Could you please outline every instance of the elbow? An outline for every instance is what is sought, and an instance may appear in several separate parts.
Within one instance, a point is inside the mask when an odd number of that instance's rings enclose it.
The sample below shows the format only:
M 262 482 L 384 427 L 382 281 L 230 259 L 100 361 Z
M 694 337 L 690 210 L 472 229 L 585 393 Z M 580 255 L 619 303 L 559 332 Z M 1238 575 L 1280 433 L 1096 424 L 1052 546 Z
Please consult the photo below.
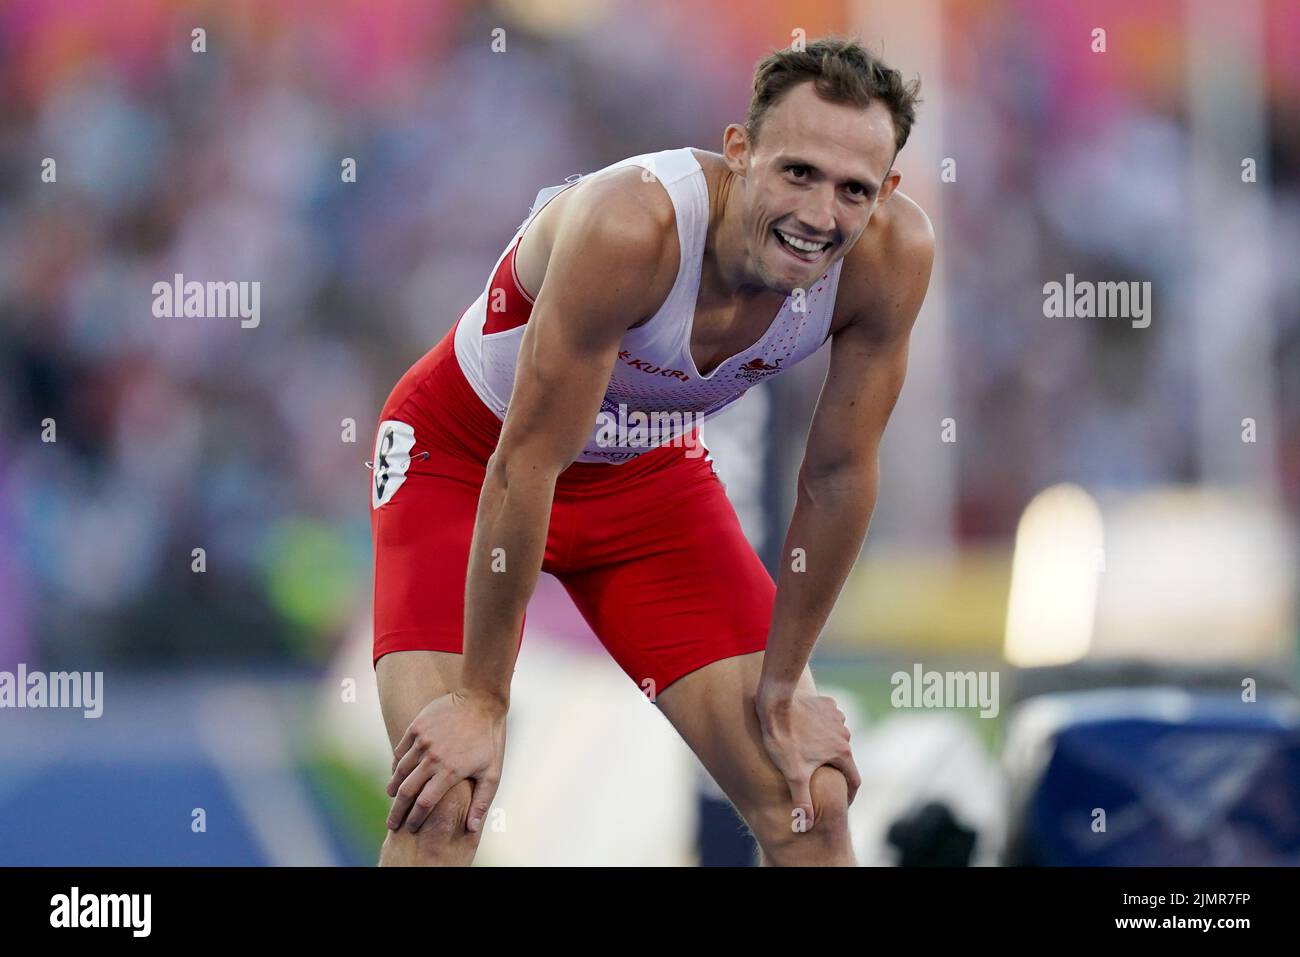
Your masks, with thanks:
M 866 509 L 868 513 L 874 508 L 879 476 L 878 458 L 874 455 L 860 462 L 846 462 L 828 466 L 814 467 L 805 463 L 798 475 L 797 489 L 799 501 L 813 507 L 842 507 L 856 505 Z
M 558 476 L 566 466 L 557 460 L 550 460 L 531 454 L 525 449 L 506 449 L 499 447 L 486 462 L 485 486 L 490 485 L 503 492 L 537 488 L 553 488 Z

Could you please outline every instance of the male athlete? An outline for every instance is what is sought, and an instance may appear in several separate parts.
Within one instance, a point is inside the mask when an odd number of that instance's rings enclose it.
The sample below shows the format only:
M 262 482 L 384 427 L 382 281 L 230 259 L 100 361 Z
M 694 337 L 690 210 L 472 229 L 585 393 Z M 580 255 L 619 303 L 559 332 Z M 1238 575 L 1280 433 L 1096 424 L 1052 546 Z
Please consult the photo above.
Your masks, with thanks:
M 815 686 L 806 663 L 860 549 L 877 496 L 879 440 L 904 381 L 909 334 L 928 287 L 935 240 L 927 215 L 902 193 L 893 163 L 915 120 L 916 89 L 853 41 L 829 37 L 760 61 L 746 122 L 725 128 L 722 155 L 686 148 L 633 157 L 541 193 L 477 299 L 443 340 L 404 375 L 383 407 L 370 492 L 376 580 L 374 656 L 383 714 L 394 751 L 391 812 L 380 864 L 469 864 L 502 773 L 510 685 L 527 603 L 542 569 L 558 577 L 598 637 L 639 689 L 651 696 L 737 808 L 770 865 L 854 864 L 846 813 L 860 782 L 842 713 Z M 745 539 L 695 424 L 830 340 L 830 366 L 809 432 L 777 585 Z M 608 427 L 637 415 L 683 422 L 679 434 L 651 438 Z

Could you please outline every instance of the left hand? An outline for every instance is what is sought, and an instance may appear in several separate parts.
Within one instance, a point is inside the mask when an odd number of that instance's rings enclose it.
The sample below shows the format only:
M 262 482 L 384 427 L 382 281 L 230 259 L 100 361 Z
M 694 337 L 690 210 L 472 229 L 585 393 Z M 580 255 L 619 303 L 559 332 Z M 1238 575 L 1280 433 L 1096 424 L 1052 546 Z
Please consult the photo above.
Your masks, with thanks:
M 848 783 L 848 802 L 853 801 L 862 781 L 850 749 L 850 737 L 845 717 L 831 697 L 796 689 L 791 695 L 767 694 L 760 688 L 755 700 L 764 745 L 770 757 L 787 781 L 793 802 L 793 812 L 802 811 L 807 830 L 815 823 L 810 781 L 816 769 L 824 765 L 835 767 L 843 773 Z

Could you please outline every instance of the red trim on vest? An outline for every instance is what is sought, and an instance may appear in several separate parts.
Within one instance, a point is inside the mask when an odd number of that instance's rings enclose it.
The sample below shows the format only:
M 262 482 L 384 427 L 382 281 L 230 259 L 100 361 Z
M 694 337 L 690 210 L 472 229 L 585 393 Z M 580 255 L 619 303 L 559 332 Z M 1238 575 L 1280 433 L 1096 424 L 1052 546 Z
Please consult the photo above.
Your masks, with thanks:
M 520 281 L 517 273 L 515 257 L 515 252 L 523 238 L 521 237 L 519 242 L 515 243 L 510 252 L 509 257 L 511 270 L 511 274 L 517 289 L 529 304 L 535 304 L 535 299 L 525 290 Z
M 520 284 L 514 270 L 514 259 L 517 241 L 511 247 L 493 275 L 489 288 L 486 309 L 486 317 L 483 328 L 483 336 L 506 331 L 523 325 L 529 320 L 533 303 Z M 493 308 L 498 302 L 503 307 L 498 310 Z

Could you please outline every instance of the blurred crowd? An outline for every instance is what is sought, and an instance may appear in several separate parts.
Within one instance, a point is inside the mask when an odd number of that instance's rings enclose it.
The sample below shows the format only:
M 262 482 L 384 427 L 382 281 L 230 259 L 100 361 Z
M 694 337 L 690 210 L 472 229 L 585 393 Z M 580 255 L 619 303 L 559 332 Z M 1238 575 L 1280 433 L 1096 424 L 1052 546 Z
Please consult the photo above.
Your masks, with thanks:
M 472 3 L 336 3 L 324 17 L 311 4 L 176 6 L 168 4 L 16 4 L 0 8 L 0 156 L 0 660 L 91 661 L 118 656 L 158 665 L 205 658 L 317 660 L 323 657 L 369 600 L 368 472 L 375 416 L 399 374 L 438 340 L 480 290 L 490 267 L 540 188 L 631 154 L 716 139 L 727 121 L 743 113 L 756 39 L 734 30 L 719 44 L 693 15 L 695 43 L 682 40 L 685 6 L 671 16 L 628 2 L 598 21 L 561 30 Z M 260 281 L 262 321 L 242 329 L 237 319 L 155 318 L 152 285 L 180 273 L 188 281 Z M 53 183 L 40 177 L 46 156 L 55 159 Z M 193 51 L 195 26 L 203 26 L 205 52 Z M 344 160 L 355 160 L 356 182 L 344 182 Z M 719 7 L 718 26 L 736 16 Z
M 637 153 L 686 145 L 718 150 L 724 125 L 742 118 L 754 61 L 788 38 L 796 4 L 762 4 L 768 19 L 746 16 L 743 5 L 638 4 L 606 3 L 604 15 L 566 24 L 527 20 L 524 5 L 433 2 L 227 5 L 8 3 L 0 17 L 0 662 L 126 659 L 158 665 L 201 659 L 319 662 L 367 606 L 370 584 L 366 462 L 377 410 L 400 373 L 439 339 L 473 297 L 539 188 Z M 946 152 L 962 162 L 940 228 L 959 410 L 982 436 L 962 445 L 957 523 L 961 537 L 1009 536 L 1028 496 L 1060 478 L 1126 483 L 1195 480 L 1195 375 L 1188 338 L 1160 320 L 1139 336 L 1117 325 L 1010 321 L 1041 309 L 1041 284 L 1064 275 L 1151 280 L 1175 291 L 1163 307 L 1174 314 L 1193 289 L 1186 246 L 1194 205 L 1222 200 L 1188 192 L 1188 121 L 1175 99 L 1180 78 L 1153 71 L 1095 87 L 1044 44 L 1025 42 L 1036 5 L 1026 1 L 958 14 L 947 46 Z M 1294 245 L 1275 292 L 1282 484 L 1293 510 L 1300 501 L 1300 294 L 1293 257 L 1300 231 L 1300 83 L 1280 70 L 1268 93 L 1273 228 Z M 262 322 L 245 330 L 236 319 L 155 318 L 152 284 L 184 279 L 260 281 Z M 1278 42 L 1268 56 L 1294 64 L 1297 46 Z M 202 26 L 206 51 L 194 53 L 192 29 Z M 493 29 L 504 31 L 505 52 L 493 51 Z M 347 158 L 356 161 L 356 182 L 341 175 Z
M 1197 301 L 1211 291 L 1225 305 L 1214 317 L 1225 352 L 1217 376 L 1241 374 L 1228 355 L 1236 329 L 1267 329 L 1273 338 L 1247 376 L 1268 381 L 1271 404 L 1260 409 L 1246 380 L 1226 384 L 1235 408 L 1219 410 L 1225 426 L 1214 438 L 1230 456 L 1256 454 L 1241 441 L 1241 418 L 1263 419 L 1278 456 L 1275 469 L 1257 479 L 1261 495 L 1274 488 L 1293 516 L 1300 505 L 1300 6 L 1261 3 L 1261 45 L 1243 52 L 1216 42 L 1216 59 L 1194 63 L 1187 4 L 1159 1 L 1129 4 L 998 4 L 1000 12 L 1020 11 L 1022 20 L 988 16 L 984 5 L 954 4 L 947 20 L 944 156 L 960 157 L 955 188 L 946 191 L 942 225 L 958 414 L 978 429 L 978 440 L 957 443 L 961 457 L 958 523 L 963 536 L 1007 537 L 1030 496 L 1057 481 L 1110 489 L 1222 480 L 1205 472 L 1197 425 L 1206 367 L 1198 358 Z M 1234 87 L 1251 68 L 1264 77 L 1262 155 L 1253 155 L 1259 182 L 1243 184 L 1241 162 L 1257 144 L 1201 142 L 1189 109 L 1189 72 L 1217 85 L 1218 102 L 1232 104 Z M 1151 281 L 1153 324 L 1140 330 L 1122 319 L 1045 319 L 1042 285 L 1065 280 L 1067 272 L 1089 281 Z M 1262 221 L 1230 233 L 1243 219 L 1233 213 L 1248 198 L 1264 210 Z M 1194 167 L 1198 159 L 1216 165 L 1208 191 Z M 1105 53 L 1095 52 L 1091 31 L 1100 23 L 1107 29 Z M 1232 235 L 1228 242 L 1201 243 L 1209 229 Z

